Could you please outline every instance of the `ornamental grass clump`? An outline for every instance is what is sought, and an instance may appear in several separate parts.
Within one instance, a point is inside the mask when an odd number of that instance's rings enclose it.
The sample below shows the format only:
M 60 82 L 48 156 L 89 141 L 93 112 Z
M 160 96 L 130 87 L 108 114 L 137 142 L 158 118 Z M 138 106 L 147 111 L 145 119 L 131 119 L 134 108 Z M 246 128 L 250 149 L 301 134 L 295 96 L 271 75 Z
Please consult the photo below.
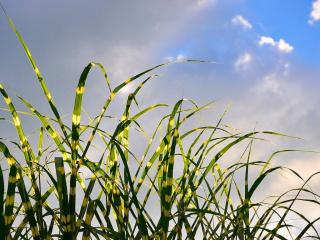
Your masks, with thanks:
M 25 106 L 34 121 L 40 121 L 38 148 L 34 149 L 26 136 L 20 116 L 27 113 L 18 111 L 1 83 L 0 92 L 11 116 L 19 141 L 15 142 L 0 138 L 0 150 L 3 156 L 0 166 L 0 239 L 156 239 L 298 239 L 307 238 L 320 239 L 316 224 L 319 218 L 310 220 L 294 208 L 295 202 L 305 202 L 319 206 L 318 195 L 309 188 L 308 182 L 315 174 L 305 181 L 300 188 L 292 189 L 279 196 L 256 202 L 254 198 L 257 191 L 273 172 L 283 171 L 284 167 L 269 165 L 273 158 L 278 154 L 296 150 L 284 150 L 275 152 L 265 160 L 254 161 L 251 156 L 254 141 L 259 141 L 268 136 L 283 137 L 287 135 L 269 131 L 235 132 L 223 123 L 224 112 L 214 125 L 185 128 L 186 122 L 209 105 L 199 106 L 190 100 L 180 99 L 160 120 L 149 138 L 139 120 L 151 111 L 168 106 L 164 104 L 156 104 L 134 111 L 133 106 L 137 105 L 137 96 L 147 82 L 156 77 L 155 71 L 170 63 L 161 64 L 129 78 L 114 88 L 102 63 L 91 62 L 84 68 L 75 91 L 74 107 L 70 126 L 61 116 L 51 93 L 26 44 L 9 17 L 7 16 L 10 25 L 17 36 L 30 62 L 53 116 L 46 116 L 35 108 L 32 104 L 22 97 L 17 97 Z M 108 92 L 100 112 L 97 116 L 90 118 L 89 124 L 82 124 L 82 100 L 88 76 L 94 67 L 101 70 Z M 128 95 L 122 114 L 116 118 L 116 127 L 110 131 L 103 127 L 111 121 L 109 107 L 121 90 L 131 82 L 139 82 L 138 87 Z M 147 137 L 147 143 L 141 154 L 137 154 L 131 143 L 134 133 Z M 240 152 L 240 158 L 230 162 L 228 166 L 221 164 L 225 155 L 235 149 Z M 292 225 L 291 218 L 297 218 L 304 223 L 298 226 Z M 21 152 L 23 157 L 16 157 L 12 150 Z M 94 143 L 97 138 L 102 144 L 97 148 Z M 287 169 L 301 179 L 297 172 Z M 191 60 L 186 60 L 182 62 L 200 62 Z M 307 193 L 309 197 L 300 197 Z M 251 173 L 252 168 L 256 174 Z

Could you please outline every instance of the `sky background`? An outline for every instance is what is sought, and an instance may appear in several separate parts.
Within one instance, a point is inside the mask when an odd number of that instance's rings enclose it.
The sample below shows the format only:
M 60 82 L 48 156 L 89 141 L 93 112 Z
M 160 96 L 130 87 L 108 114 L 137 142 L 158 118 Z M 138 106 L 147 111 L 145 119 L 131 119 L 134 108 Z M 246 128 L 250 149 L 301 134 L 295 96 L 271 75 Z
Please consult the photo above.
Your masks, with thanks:
M 4 6 L 27 43 L 43 74 L 57 104 L 64 114 L 71 114 L 74 97 L 73 93 L 82 69 L 91 61 L 101 62 L 108 69 L 113 86 L 131 76 L 157 64 L 169 61 L 183 59 L 197 59 L 214 61 L 215 63 L 192 63 L 174 64 L 160 71 L 162 77 L 148 84 L 138 100 L 144 105 L 159 102 L 172 104 L 181 97 L 192 99 L 202 105 L 215 100 L 215 107 L 197 120 L 212 123 L 227 105 L 231 106 L 226 121 L 234 127 L 246 131 L 256 128 L 278 131 L 303 138 L 305 140 L 294 140 L 286 139 L 273 143 L 277 147 L 291 147 L 320 151 L 320 94 L 320 1 L 305 0 L 301 1 L 282 0 L 174 0 L 152 1 L 148 0 L 132 1 L 60 1 L 17 1 L 1 0 Z M 42 112 L 48 112 L 48 108 L 36 79 L 25 55 L 14 34 L 6 21 L 4 14 L 0 14 L 0 80 L 11 94 L 21 95 L 31 102 Z M 316 171 L 320 171 L 320 157 L 315 154 L 292 154 L 277 160 L 299 171 L 302 175 L 307 176 Z M 97 112 L 106 94 L 106 89 L 100 73 L 95 70 L 89 79 L 85 108 L 90 112 Z M 279 188 L 280 177 L 287 185 L 295 180 L 290 176 L 283 174 L 270 182 L 269 190 L 274 191 Z M 3 121 L 0 126 L 2 136 L 11 136 L 14 128 Z M 123 98 L 118 100 L 120 105 L 133 87 L 128 86 L 122 93 Z M 31 125 L 31 120 L 26 117 L 25 122 L 27 126 Z

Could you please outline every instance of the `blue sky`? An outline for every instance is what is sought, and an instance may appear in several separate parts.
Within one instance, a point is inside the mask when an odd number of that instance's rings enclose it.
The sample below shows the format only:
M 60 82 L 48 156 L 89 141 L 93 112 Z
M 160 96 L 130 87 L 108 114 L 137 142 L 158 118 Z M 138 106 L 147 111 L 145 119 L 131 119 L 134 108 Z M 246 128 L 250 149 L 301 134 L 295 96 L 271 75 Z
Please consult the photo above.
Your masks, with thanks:
M 283 37 L 292 43 L 296 47 L 296 51 L 295 55 L 302 61 L 312 64 L 319 64 L 319 59 L 315 53 L 320 51 L 320 46 L 318 40 L 320 32 L 319 24 L 309 24 L 310 14 L 312 7 L 311 1 L 291 1 L 287 0 L 281 1 L 272 0 L 268 1 L 250 1 L 246 9 L 251 9 L 247 12 L 252 15 L 254 20 L 261 29 L 260 29 L 262 33 L 270 34 L 278 38 Z
M 318 91 L 320 85 L 320 0 L 175 0 L 153 1 L 148 0 L 134 1 L 88 1 L 70 0 L 42 1 L 38 0 L 26 1 L 1 0 L 4 6 L 28 44 L 63 114 L 70 114 L 74 97 L 68 92 L 73 92 L 81 72 L 89 61 L 99 61 L 109 69 L 112 84 L 122 81 L 128 77 L 156 64 L 177 59 L 200 59 L 216 61 L 214 64 L 177 64 L 160 71 L 163 76 L 147 86 L 139 100 L 143 104 L 158 102 L 173 103 L 181 97 L 191 98 L 202 104 L 213 100 L 217 100 L 217 107 L 204 115 L 205 121 L 211 121 L 230 103 L 231 109 L 227 119 L 228 123 L 245 132 L 254 128 L 278 131 L 301 137 L 306 140 L 285 142 L 283 146 L 320 150 L 320 97 Z M 9 27 L 3 14 L 0 14 L 0 80 L 12 95 L 19 94 L 35 104 L 37 108 L 43 112 L 49 112 L 32 70 L 15 36 Z M 97 101 L 102 102 L 106 94 L 104 85 L 98 72 L 94 72 L 85 97 L 85 108 L 92 113 L 99 111 Z M 316 170 L 320 170 L 320 156 L 297 155 L 282 159 L 290 166 L 301 171 L 306 176 Z M 1 121 L 0 126 L 2 137 L 12 137 L 13 127 Z M 119 100 L 120 105 L 133 86 L 124 90 Z M 26 118 L 28 132 L 32 137 L 33 127 L 32 122 Z M 275 182 L 269 186 L 272 191 L 280 185 Z

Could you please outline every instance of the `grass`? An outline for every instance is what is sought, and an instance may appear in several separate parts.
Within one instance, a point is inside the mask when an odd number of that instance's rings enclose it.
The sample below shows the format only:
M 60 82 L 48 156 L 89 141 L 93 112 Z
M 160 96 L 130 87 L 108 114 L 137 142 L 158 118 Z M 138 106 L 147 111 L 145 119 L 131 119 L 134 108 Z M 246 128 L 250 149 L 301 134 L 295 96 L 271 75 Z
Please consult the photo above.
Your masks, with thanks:
M 223 123 L 224 113 L 218 121 L 211 126 L 188 127 L 188 121 L 207 106 L 199 106 L 192 101 L 184 99 L 179 100 L 159 121 L 151 136 L 147 138 L 147 143 L 142 154 L 136 154 L 137 149 L 132 148 L 135 133 L 145 136 L 146 132 L 140 121 L 144 115 L 167 105 L 163 104 L 152 105 L 143 109 L 135 108 L 139 92 L 148 81 L 157 76 L 153 72 L 171 63 L 161 64 L 129 78 L 114 88 L 102 63 L 90 63 L 84 68 L 76 88 L 71 127 L 65 123 L 40 71 L 26 44 L 9 17 L 6 15 L 9 23 L 18 38 L 30 62 L 53 116 L 45 116 L 24 98 L 18 97 L 28 110 L 33 120 L 40 122 L 38 148 L 34 150 L 25 133 L 20 116 L 26 112 L 18 112 L 4 87 L 0 83 L 0 92 L 11 115 L 19 142 L 9 141 L 1 138 L 0 147 L 3 157 L 0 167 L 0 239 L 161 239 L 298 239 L 307 238 L 320 239 L 319 230 L 316 226 L 319 218 L 310 220 L 295 208 L 294 204 L 301 202 L 319 206 L 319 196 L 309 188 L 308 183 L 317 173 L 313 175 L 299 188 L 290 190 L 279 196 L 270 197 L 262 201 L 255 201 L 255 194 L 272 176 L 274 172 L 283 171 L 284 167 L 270 165 L 275 155 L 296 150 L 277 151 L 264 161 L 254 161 L 251 156 L 254 143 L 268 136 L 284 137 L 283 134 L 267 131 L 258 131 L 235 133 Z M 82 100 L 87 78 L 93 68 L 100 68 L 109 92 L 100 113 L 90 120 L 88 124 L 80 124 L 83 117 Z M 140 85 L 128 96 L 122 115 L 117 118 L 115 126 L 111 131 L 103 128 L 111 120 L 107 114 L 110 105 L 124 87 L 134 81 L 139 81 Z M 240 158 L 233 161 L 226 167 L 222 162 L 225 156 L 235 149 L 240 153 Z M 292 224 L 292 218 L 298 218 L 301 223 L 297 225 Z M 13 151 L 22 153 L 23 159 L 14 156 Z M 97 147 L 93 141 L 101 141 L 101 146 Z M 298 178 L 303 178 L 296 172 L 289 169 Z

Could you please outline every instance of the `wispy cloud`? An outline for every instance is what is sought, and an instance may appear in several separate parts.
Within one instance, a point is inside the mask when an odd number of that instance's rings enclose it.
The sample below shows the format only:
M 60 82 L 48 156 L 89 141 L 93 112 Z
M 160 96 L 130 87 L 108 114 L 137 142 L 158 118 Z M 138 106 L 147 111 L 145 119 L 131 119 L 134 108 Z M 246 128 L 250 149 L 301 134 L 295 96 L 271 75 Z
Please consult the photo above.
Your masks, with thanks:
M 274 74 L 272 74 L 265 76 L 262 82 L 263 83 L 261 83 L 255 87 L 255 91 L 260 94 L 268 92 L 269 93 L 280 95 L 282 91 L 280 82 L 277 75 L 273 73 Z
M 245 53 L 238 57 L 238 58 L 235 62 L 234 64 L 235 70 L 239 71 L 240 70 L 246 70 L 252 61 L 252 55 L 250 53 L 246 52 Z
M 261 36 L 258 43 L 260 46 L 269 45 L 275 47 L 279 52 L 289 54 L 287 53 L 291 53 L 294 49 L 295 48 L 283 39 L 282 38 L 278 41 L 275 41 L 272 37 L 266 36 Z
M 310 14 L 310 16 L 309 23 L 311 24 L 317 21 L 320 21 L 320 0 L 315 0 L 312 5 L 312 10 Z
M 252 24 L 246 19 L 242 16 L 240 15 L 235 16 L 234 18 L 232 18 L 231 22 L 235 25 L 241 26 L 242 28 L 247 29 L 252 29 Z

